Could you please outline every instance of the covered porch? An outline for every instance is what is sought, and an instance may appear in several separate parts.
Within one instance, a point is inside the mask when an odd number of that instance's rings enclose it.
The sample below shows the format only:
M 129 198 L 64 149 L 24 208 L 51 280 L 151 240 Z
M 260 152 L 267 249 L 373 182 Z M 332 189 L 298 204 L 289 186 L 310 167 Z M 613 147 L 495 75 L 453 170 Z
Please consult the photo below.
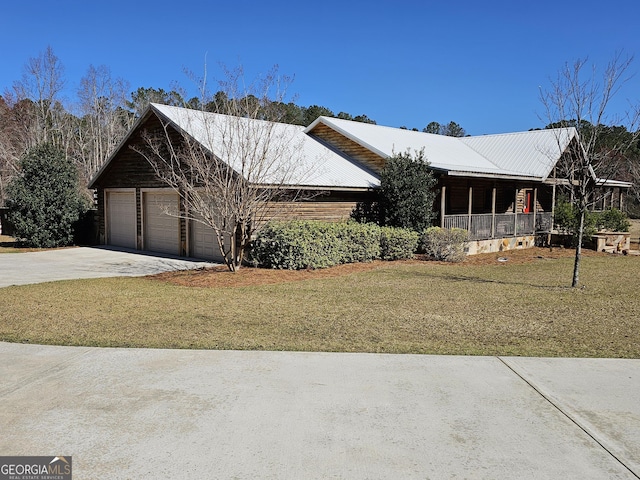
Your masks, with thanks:
M 468 231 L 470 239 L 475 240 L 482 240 L 550 232 L 551 228 L 552 216 L 552 212 L 544 212 L 538 213 L 535 212 L 531 213 L 474 214 L 452 215 L 444 215 L 441 227 L 449 229 L 454 228 L 460 228 Z
M 536 234 L 551 232 L 555 191 L 551 184 L 531 182 L 496 180 L 476 178 L 459 178 L 443 176 L 440 180 L 439 213 L 439 225 L 443 228 L 460 228 L 468 231 L 470 240 L 479 241 L 532 236 L 526 243 L 532 243 Z

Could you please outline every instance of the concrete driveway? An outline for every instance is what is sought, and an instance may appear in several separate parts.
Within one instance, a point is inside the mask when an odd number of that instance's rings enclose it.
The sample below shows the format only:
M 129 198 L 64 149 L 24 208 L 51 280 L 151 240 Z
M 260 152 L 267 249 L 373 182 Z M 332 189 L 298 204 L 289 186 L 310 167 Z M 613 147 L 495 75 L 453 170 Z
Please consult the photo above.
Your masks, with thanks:
M 0 447 L 1 455 L 71 455 L 76 479 L 262 478 L 277 479 L 582 479 L 638 479 L 640 468 L 640 360 L 558 359 L 311 353 L 113 349 L 24 345 L 0 343 Z
M 159 273 L 167 271 L 202 268 L 215 265 L 207 262 L 169 256 L 156 255 L 129 250 L 106 247 L 80 247 L 54 250 L 8 254 L 0 254 L 0 287 L 16 285 L 39 283 L 61 280 L 123 276 L 141 276 Z

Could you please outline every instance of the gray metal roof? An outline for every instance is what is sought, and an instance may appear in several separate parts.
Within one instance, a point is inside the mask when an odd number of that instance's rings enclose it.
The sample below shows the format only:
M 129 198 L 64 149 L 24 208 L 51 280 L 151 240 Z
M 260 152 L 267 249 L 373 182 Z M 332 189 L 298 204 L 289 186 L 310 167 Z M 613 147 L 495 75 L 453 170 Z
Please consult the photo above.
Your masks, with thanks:
M 321 122 L 364 147 L 386 158 L 398 153 L 423 150 L 432 168 L 447 171 L 450 175 L 495 176 L 514 178 L 533 178 L 542 180 L 546 178 L 572 138 L 576 135 L 575 129 L 556 129 L 471 137 L 451 137 L 326 117 L 320 117 L 305 130 L 309 132 Z
M 322 143 L 304 133 L 304 127 L 224 115 L 156 104 L 152 104 L 152 108 L 172 123 L 179 129 L 196 140 L 216 156 L 228 164 L 249 181 L 266 184 L 281 184 L 311 187 L 356 188 L 371 188 L 379 185 L 379 178 L 361 167 L 344 155 L 329 148 Z

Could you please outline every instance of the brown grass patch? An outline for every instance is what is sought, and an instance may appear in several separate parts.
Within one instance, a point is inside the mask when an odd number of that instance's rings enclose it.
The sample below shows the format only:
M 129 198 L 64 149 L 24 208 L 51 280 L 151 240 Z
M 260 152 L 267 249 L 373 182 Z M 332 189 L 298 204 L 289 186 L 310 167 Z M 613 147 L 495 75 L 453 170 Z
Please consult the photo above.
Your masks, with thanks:
M 459 264 L 420 261 L 370 263 L 299 272 L 247 269 L 234 274 L 223 271 L 177 272 L 156 277 L 92 279 L 0 288 L 0 341 L 121 347 L 415 353 L 471 355 L 499 355 L 640 358 L 640 296 L 636 295 L 640 257 L 586 252 L 581 272 L 582 288 L 570 289 L 573 251 L 535 249 L 474 256 Z

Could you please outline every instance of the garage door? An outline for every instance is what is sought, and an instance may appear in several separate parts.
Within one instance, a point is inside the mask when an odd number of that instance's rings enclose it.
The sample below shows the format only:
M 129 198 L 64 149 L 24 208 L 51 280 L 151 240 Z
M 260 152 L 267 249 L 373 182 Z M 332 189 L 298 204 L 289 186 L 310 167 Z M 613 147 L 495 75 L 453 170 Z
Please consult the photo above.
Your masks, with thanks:
M 222 261 L 222 256 L 220 252 L 214 230 L 200 222 L 196 221 L 191 221 L 191 226 L 190 230 L 191 234 L 191 245 L 190 256 L 196 258 L 219 261 Z
M 136 213 L 135 192 L 107 192 L 106 197 L 107 225 L 107 244 L 117 246 L 131 248 L 136 248 Z
M 180 254 L 180 242 L 179 219 L 167 213 L 170 212 L 178 213 L 178 196 L 174 194 L 145 192 L 143 197 L 144 205 L 143 213 L 144 235 L 144 249 L 149 251 L 172 254 L 176 255 Z

